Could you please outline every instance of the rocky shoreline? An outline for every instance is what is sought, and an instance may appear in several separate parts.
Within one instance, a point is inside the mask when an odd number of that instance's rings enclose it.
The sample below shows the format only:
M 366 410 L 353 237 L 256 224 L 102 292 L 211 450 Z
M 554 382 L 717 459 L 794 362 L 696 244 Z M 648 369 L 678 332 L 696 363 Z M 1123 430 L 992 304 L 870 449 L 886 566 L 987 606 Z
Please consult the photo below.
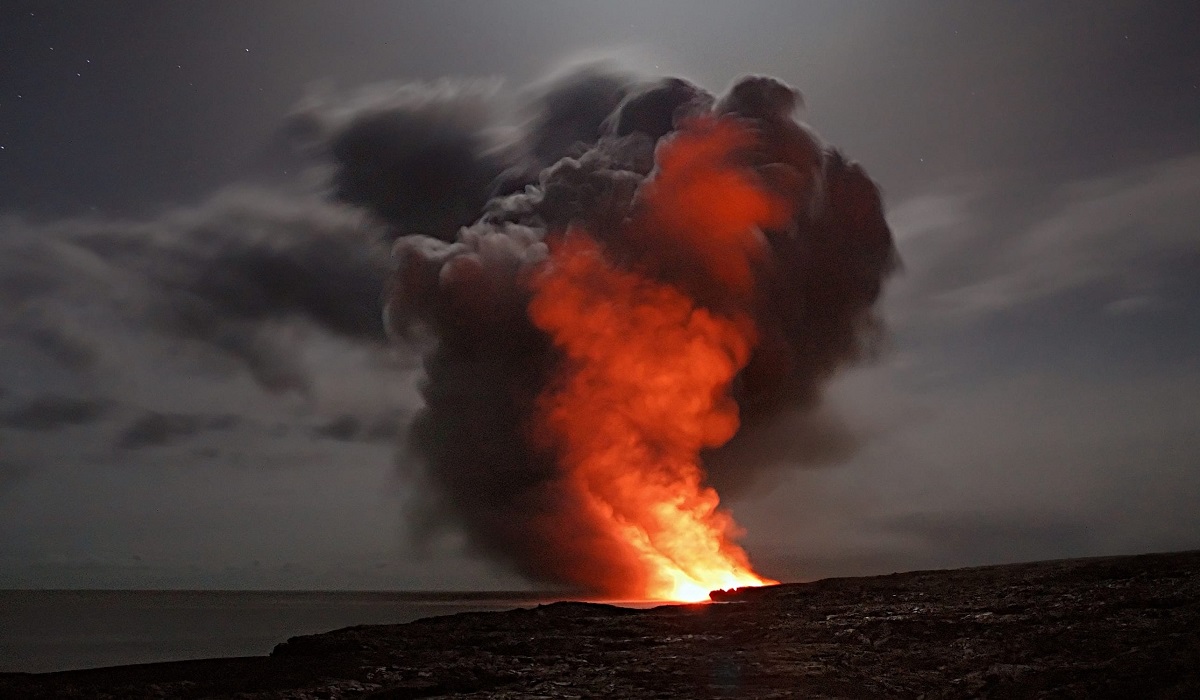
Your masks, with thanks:
M 399 625 L 363 626 L 289 639 L 268 656 L 190 661 L 43 674 L 0 674 L 0 698 L 198 698 L 289 699 L 370 697 L 378 700 L 439 697 L 520 698 L 703 698 L 708 697 L 801 698 L 1200 698 L 1200 551 L 1034 563 L 829 580 L 713 594 L 718 603 L 637 609 L 590 603 L 559 603 L 498 613 L 462 613 Z

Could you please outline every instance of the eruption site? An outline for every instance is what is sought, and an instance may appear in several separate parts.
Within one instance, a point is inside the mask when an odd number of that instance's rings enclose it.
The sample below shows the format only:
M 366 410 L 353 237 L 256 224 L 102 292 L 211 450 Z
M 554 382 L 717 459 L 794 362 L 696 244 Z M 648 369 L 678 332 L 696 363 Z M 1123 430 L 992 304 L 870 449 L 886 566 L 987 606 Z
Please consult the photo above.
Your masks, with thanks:
M 766 584 L 736 541 L 740 531 L 713 486 L 736 488 L 778 464 L 800 465 L 830 462 L 847 451 L 847 432 L 820 410 L 822 386 L 837 370 L 869 356 L 881 330 L 873 307 L 897 259 L 878 190 L 866 174 L 795 119 L 800 93 L 771 77 L 743 77 L 720 99 L 682 79 L 643 80 L 592 67 L 540 87 L 529 101 L 524 128 L 502 134 L 486 114 L 495 87 L 438 85 L 344 119 L 329 134 L 340 197 L 373 210 L 395 233 L 395 269 L 386 297 L 386 323 L 392 335 L 425 344 L 424 406 L 412 423 L 400 461 L 419 484 L 411 514 L 423 542 L 443 531 L 461 532 L 471 546 L 535 580 L 621 599 L 702 600 L 714 589 Z M 472 205 L 474 220 L 453 220 Z

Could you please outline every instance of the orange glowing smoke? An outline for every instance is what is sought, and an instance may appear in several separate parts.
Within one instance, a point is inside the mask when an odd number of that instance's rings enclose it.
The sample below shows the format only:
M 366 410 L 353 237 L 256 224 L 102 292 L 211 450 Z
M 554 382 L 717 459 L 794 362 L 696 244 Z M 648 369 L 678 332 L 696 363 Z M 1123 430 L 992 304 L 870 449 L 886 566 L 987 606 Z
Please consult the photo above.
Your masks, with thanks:
M 733 540 L 739 532 L 729 513 L 718 509 L 719 496 L 705 481 L 699 452 L 726 443 L 739 429 L 738 407 L 729 394 L 732 381 L 748 360 L 757 333 L 749 314 L 739 310 L 751 301 L 755 267 L 763 247 L 762 229 L 781 226 L 791 214 L 785 201 L 762 185 L 746 157 L 755 143 L 754 135 L 734 120 L 709 120 L 692 123 L 658 148 L 656 173 L 643 186 L 629 233 L 642 239 L 641 254 L 623 255 L 625 270 L 583 231 L 570 230 L 552 250 L 549 261 L 534 280 L 530 316 L 564 354 L 564 366 L 540 399 L 534 429 L 548 435 L 570 487 L 642 578 L 629 582 L 629 595 L 649 599 L 683 601 L 705 600 L 711 590 L 774 583 L 754 573 L 745 552 Z M 687 283 L 668 283 L 649 273 L 678 258 L 686 250 Z M 721 303 L 703 305 L 683 290 L 700 288 Z M 649 259 L 670 250 L 671 261 Z

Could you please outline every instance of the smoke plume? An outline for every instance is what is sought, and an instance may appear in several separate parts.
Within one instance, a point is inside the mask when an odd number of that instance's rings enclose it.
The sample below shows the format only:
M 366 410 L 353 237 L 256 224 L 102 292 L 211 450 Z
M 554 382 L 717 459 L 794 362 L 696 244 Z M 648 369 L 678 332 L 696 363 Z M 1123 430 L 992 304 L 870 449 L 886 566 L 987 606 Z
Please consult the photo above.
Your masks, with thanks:
M 394 271 L 386 296 L 387 329 L 398 338 L 426 337 L 424 406 L 412 422 L 401 463 L 419 484 L 411 514 L 420 537 L 461 529 L 472 546 L 533 579 L 611 595 L 678 597 L 682 578 L 702 585 L 761 582 L 734 541 L 738 531 L 709 484 L 737 487 L 776 462 L 822 461 L 845 451 L 846 433 L 819 410 L 823 384 L 839 370 L 870 355 L 881 328 L 872 308 L 897 260 L 878 190 L 863 170 L 794 119 L 802 100 L 796 90 L 770 77 L 744 77 L 720 98 L 683 79 L 645 80 L 590 67 L 535 90 L 522 129 L 506 132 L 489 126 L 476 95 L 462 108 L 462 93 L 441 85 L 345 120 L 327 136 L 338 197 L 371 210 L 395 232 Z M 799 444 L 778 437 L 781 416 L 798 423 Z M 732 579 L 704 575 L 717 560 Z M 701 531 L 712 546 L 693 544 Z

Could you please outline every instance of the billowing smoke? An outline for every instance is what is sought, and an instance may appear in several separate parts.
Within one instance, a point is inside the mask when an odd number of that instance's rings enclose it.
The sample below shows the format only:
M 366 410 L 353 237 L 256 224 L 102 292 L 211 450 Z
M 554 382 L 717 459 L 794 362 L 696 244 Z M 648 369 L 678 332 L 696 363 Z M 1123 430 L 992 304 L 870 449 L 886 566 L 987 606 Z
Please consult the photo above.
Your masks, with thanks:
M 577 454 L 583 441 L 571 411 L 595 411 L 599 423 L 660 399 L 649 389 L 644 399 L 606 399 L 612 387 L 587 387 L 585 381 L 629 382 L 588 368 L 588 362 L 632 362 L 620 348 L 593 354 L 579 333 L 609 338 L 612 325 L 566 330 L 543 297 L 581 293 L 574 314 L 616 314 L 620 328 L 646 304 L 682 303 L 674 324 L 688 334 L 676 346 L 688 354 L 709 336 L 723 370 L 694 398 L 705 406 L 688 420 L 707 421 L 699 438 L 666 426 L 702 456 L 708 475 L 695 459 L 669 474 L 646 476 L 641 465 L 638 490 L 686 481 L 691 494 L 677 504 L 718 534 L 720 555 L 749 572 L 744 554 L 729 542 L 737 533 L 705 483 L 737 487 L 778 462 L 804 463 L 833 459 L 848 449 L 846 432 L 819 410 L 823 385 L 839 370 L 870 355 L 881 329 L 872 308 L 897 260 L 878 190 L 865 172 L 795 119 L 800 93 L 772 77 L 744 77 L 720 98 L 683 79 L 644 80 L 591 67 L 534 90 L 519 130 L 496 129 L 488 112 L 504 110 L 503 95 L 444 86 L 409 90 L 339 122 L 318 108 L 307 113 L 314 124 L 326 123 L 338 197 L 371 210 L 397 235 L 386 313 L 388 330 L 397 337 L 426 339 L 424 406 L 413 421 L 400 462 L 418 483 L 412 514 L 420 538 L 460 529 L 472 546 L 533 579 L 616 595 L 654 592 L 632 552 L 638 540 L 674 537 L 661 522 L 646 527 L 624 503 L 633 491 L 581 484 L 591 456 Z M 678 445 L 632 417 L 624 423 L 637 452 L 674 460 Z M 670 546 L 654 546 L 655 555 L 677 560 Z M 680 381 L 692 381 L 686 363 Z

